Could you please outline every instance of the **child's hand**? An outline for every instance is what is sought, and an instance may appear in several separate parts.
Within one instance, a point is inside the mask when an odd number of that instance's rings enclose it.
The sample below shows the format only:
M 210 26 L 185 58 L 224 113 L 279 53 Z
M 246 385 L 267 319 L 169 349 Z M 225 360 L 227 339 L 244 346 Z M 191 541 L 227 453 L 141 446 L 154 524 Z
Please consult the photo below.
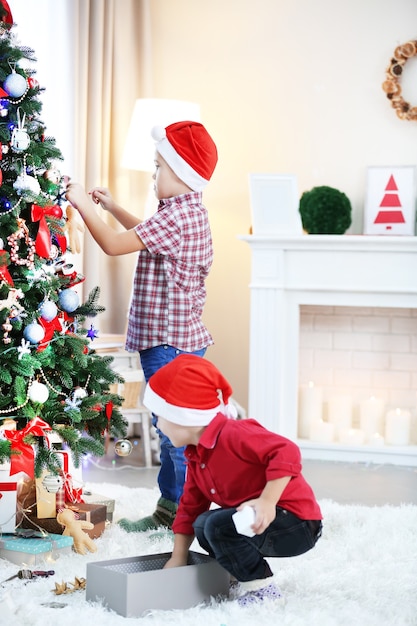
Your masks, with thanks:
M 177 567 L 181 567 L 187 565 L 187 556 L 185 559 L 181 559 L 177 557 L 173 556 L 171 556 L 171 557 L 166 563 L 163 568 L 163 569 L 167 569 Z
M 257 498 L 243 503 L 237 508 L 238 511 L 242 510 L 246 505 L 252 507 L 255 511 L 255 520 L 251 527 L 255 534 L 259 535 L 264 532 L 276 517 L 276 507 L 275 503 L 269 501 L 261 498 Z
M 100 204 L 103 209 L 111 212 L 115 205 L 114 201 L 110 192 L 107 188 L 99 187 L 95 187 L 97 188 L 92 189 L 90 193 L 93 200 L 96 204 Z
M 89 203 L 89 199 L 84 189 L 80 184 L 76 183 L 68 183 L 66 190 L 66 198 L 74 208 L 78 210 L 87 203 Z

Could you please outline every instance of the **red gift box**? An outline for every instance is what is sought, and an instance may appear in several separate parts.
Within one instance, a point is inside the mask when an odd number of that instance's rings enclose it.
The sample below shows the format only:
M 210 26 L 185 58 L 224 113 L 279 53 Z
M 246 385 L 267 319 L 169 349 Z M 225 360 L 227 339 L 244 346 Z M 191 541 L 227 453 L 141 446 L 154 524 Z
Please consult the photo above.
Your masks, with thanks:
M 16 525 L 17 492 L 17 482 L 0 482 L 0 529 L 1 533 L 14 533 Z

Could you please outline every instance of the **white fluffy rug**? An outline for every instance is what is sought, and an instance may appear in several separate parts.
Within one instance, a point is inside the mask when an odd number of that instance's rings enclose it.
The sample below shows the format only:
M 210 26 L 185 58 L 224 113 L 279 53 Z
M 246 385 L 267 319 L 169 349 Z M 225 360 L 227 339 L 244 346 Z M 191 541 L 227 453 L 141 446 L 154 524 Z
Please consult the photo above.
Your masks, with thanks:
M 87 625 L 116 626 L 130 624 L 184 626 L 308 626 L 416 626 L 417 619 L 417 507 L 413 505 L 373 507 L 339 505 L 330 501 L 321 501 L 324 518 L 324 532 L 315 549 L 299 557 L 288 559 L 271 559 L 270 563 L 285 598 L 285 604 L 242 609 L 235 602 L 225 601 L 182 611 L 157 611 L 140 618 L 125 618 L 107 610 L 98 603 L 87 603 L 84 591 L 58 596 L 52 593 L 56 583 L 86 576 L 86 562 L 171 551 L 171 539 L 167 536 L 158 539 L 152 538 L 152 533 L 127 534 L 113 523 L 97 541 L 98 552 L 85 556 L 74 554 L 63 555 L 52 565 L 48 564 L 45 569 L 55 568 L 55 577 L 30 581 L 16 579 L 0 586 L 0 624 L 44 626 L 55 622 L 59 626 Z M 135 519 L 152 512 L 159 491 L 140 488 L 134 489 L 118 485 L 89 483 L 84 487 L 94 493 L 105 495 L 116 500 L 115 519 L 126 516 Z M 17 572 L 18 566 L 0 558 L 0 582 Z M 54 608 L 46 605 L 57 601 L 65 606 Z M 200 550 L 194 543 L 191 549 Z

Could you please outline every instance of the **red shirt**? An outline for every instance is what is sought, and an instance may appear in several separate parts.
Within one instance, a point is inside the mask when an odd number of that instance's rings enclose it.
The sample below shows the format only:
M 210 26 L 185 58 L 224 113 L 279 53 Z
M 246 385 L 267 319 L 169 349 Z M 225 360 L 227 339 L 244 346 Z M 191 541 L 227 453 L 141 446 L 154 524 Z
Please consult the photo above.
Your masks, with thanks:
M 265 486 L 266 482 L 287 476 L 292 477 L 282 494 L 277 505 L 306 520 L 317 520 L 322 519 L 321 511 L 311 488 L 301 474 L 301 457 L 299 448 L 295 443 L 265 428 L 254 419 L 233 420 L 219 413 L 206 428 L 197 446 L 187 446 L 185 453 L 187 461 L 187 475 L 184 490 L 173 525 L 173 532 L 190 535 L 194 533 L 192 525 L 198 515 L 208 510 L 212 502 L 223 508 L 238 507 L 242 502 L 259 497 Z
M 193 192 L 160 201 L 157 212 L 152 216 L 135 227 L 136 232 L 146 247 L 138 256 L 129 315 L 126 345 L 127 351 L 138 351 L 165 344 L 173 346 L 183 351 L 192 352 L 203 348 L 213 343 L 212 338 L 201 319 L 206 296 L 205 281 L 213 261 L 212 240 L 207 211 L 203 205 L 201 192 Z

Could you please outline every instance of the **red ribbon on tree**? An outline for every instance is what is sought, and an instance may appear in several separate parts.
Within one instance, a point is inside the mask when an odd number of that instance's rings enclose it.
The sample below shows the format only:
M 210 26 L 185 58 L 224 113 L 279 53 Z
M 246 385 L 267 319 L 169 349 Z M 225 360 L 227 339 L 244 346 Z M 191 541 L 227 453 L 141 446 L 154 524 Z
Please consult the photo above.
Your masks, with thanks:
M 10 476 L 18 473 L 21 471 L 25 472 L 30 478 L 34 478 L 34 451 L 32 445 L 25 443 L 24 438 L 30 435 L 47 438 L 45 431 L 52 431 L 50 425 L 39 417 L 36 417 L 29 421 L 25 428 L 18 430 L 5 430 L 4 435 L 11 443 L 11 448 L 12 452 L 17 452 L 17 454 L 11 454 L 10 458 L 11 464 Z
M 44 337 L 39 345 L 37 349 L 38 352 L 43 351 L 49 344 L 49 342 L 52 338 L 55 331 L 62 332 L 62 327 L 58 316 L 57 316 L 49 322 L 43 318 L 39 318 L 39 324 L 43 327 L 45 332 Z
M 33 203 L 31 210 L 31 218 L 33 223 L 39 221 L 39 229 L 36 237 L 35 244 L 36 253 L 43 258 L 49 258 L 51 249 L 51 237 L 49 228 L 45 216 L 48 215 L 53 215 L 54 206 L 42 207 Z
M 13 287 L 14 283 L 7 266 L 9 257 L 9 255 L 6 250 L 0 250 L 0 280 L 6 282 Z
M 5 0 L 0 0 L 0 4 L 2 7 L 6 12 L 6 14 L 2 17 L 1 21 L 8 25 L 7 27 L 10 28 L 13 24 L 13 18 L 8 2 Z

